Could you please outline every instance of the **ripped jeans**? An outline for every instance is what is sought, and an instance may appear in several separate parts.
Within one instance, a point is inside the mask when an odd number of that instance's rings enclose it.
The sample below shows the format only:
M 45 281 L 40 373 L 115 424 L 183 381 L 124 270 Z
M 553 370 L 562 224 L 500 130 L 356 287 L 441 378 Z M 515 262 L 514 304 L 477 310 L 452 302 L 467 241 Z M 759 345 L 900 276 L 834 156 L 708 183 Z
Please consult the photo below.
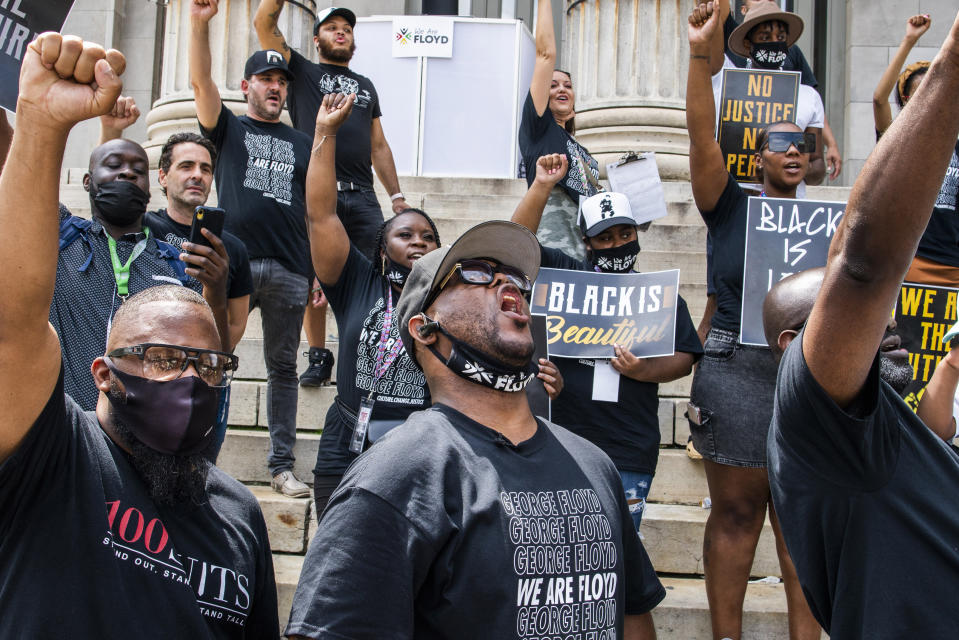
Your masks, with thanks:
M 646 503 L 646 499 L 649 493 L 653 477 L 651 474 L 647 474 L 629 471 L 619 471 L 625 493 L 630 515 L 632 519 L 635 529 L 638 534 Z

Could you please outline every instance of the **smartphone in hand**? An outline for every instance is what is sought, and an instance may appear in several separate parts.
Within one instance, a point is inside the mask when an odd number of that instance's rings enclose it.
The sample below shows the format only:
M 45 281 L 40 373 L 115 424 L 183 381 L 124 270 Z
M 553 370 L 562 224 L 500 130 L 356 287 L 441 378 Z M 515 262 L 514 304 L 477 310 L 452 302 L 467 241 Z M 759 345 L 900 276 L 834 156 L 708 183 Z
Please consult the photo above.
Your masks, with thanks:
M 220 208 L 201 206 L 197 206 L 195 210 L 190 233 L 189 242 L 206 246 L 211 246 L 209 240 L 201 233 L 201 229 L 205 228 L 211 231 L 216 236 L 222 236 L 225 218 L 225 210 Z

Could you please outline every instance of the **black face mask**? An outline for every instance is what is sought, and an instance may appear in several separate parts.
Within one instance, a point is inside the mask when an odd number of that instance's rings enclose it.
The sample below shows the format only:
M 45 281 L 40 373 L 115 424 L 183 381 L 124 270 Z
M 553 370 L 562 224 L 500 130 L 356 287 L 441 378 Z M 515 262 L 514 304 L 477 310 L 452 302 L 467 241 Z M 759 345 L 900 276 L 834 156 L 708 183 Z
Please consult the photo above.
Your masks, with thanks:
M 445 331 L 438 323 L 434 323 L 437 329 L 450 340 L 452 346 L 449 358 L 445 359 L 433 344 L 427 348 L 451 370 L 461 377 L 477 384 L 496 390 L 506 392 L 521 392 L 535 376 L 539 368 L 531 361 L 519 368 L 511 366 L 479 351 Z
M 400 288 L 404 286 L 407 278 L 411 272 L 411 268 L 403 265 L 394 261 L 384 254 L 383 261 L 383 275 L 389 280 L 391 284 L 395 285 Z
M 168 381 L 156 381 L 120 371 L 112 363 L 107 361 L 110 371 L 122 382 L 125 389 L 122 399 L 111 397 L 111 407 L 116 417 L 127 426 L 135 438 L 151 449 L 165 454 L 182 455 L 194 454 L 205 449 L 213 438 L 219 405 L 219 392 L 197 376 L 182 377 Z
M 591 249 L 591 258 L 594 265 L 599 271 L 607 273 L 625 273 L 631 271 L 636 261 L 640 246 L 637 238 L 617 247 L 602 249 Z
M 751 58 L 754 66 L 760 68 L 765 69 L 776 70 L 781 69 L 787 58 L 788 47 L 786 42 L 773 42 L 759 43 L 752 46 Z
M 136 223 L 139 218 L 145 213 L 150 196 L 134 183 L 127 180 L 114 180 L 97 185 L 91 182 L 90 187 L 90 200 L 93 210 L 99 213 L 106 222 L 117 227 L 127 227 Z

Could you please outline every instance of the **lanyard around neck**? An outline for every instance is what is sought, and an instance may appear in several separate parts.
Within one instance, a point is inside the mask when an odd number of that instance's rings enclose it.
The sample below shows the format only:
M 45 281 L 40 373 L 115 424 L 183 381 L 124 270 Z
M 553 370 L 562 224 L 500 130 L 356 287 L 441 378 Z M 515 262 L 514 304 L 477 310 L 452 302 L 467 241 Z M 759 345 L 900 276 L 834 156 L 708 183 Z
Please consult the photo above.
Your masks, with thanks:
M 108 244 L 112 266 L 117 287 L 118 296 L 125 297 L 129 295 L 129 281 L 131 265 L 134 261 L 145 249 L 149 233 L 149 228 L 143 226 L 144 237 L 134 247 L 126 263 L 121 264 L 117 252 L 117 243 L 113 237 L 107 234 Z

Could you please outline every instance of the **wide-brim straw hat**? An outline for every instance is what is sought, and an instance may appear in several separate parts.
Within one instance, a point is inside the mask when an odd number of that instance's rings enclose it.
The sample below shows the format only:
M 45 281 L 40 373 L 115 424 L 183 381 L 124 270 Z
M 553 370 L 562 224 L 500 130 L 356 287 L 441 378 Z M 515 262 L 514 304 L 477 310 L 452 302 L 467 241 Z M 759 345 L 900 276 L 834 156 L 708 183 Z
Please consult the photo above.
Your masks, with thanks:
M 788 26 L 787 46 L 792 46 L 800 37 L 804 28 L 804 24 L 801 18 L 796 14 L 783 11 L 774 3 L 766 2 L 754 6 L 747 13 L 743 21 L 730 35 L 728 43 L 729 49 L 740 56 L 749 57 L 749 51 L 746 47 L 744 41 L 748 33 L 756 26 L 764 22 L 774 20 L 783 22 Z

